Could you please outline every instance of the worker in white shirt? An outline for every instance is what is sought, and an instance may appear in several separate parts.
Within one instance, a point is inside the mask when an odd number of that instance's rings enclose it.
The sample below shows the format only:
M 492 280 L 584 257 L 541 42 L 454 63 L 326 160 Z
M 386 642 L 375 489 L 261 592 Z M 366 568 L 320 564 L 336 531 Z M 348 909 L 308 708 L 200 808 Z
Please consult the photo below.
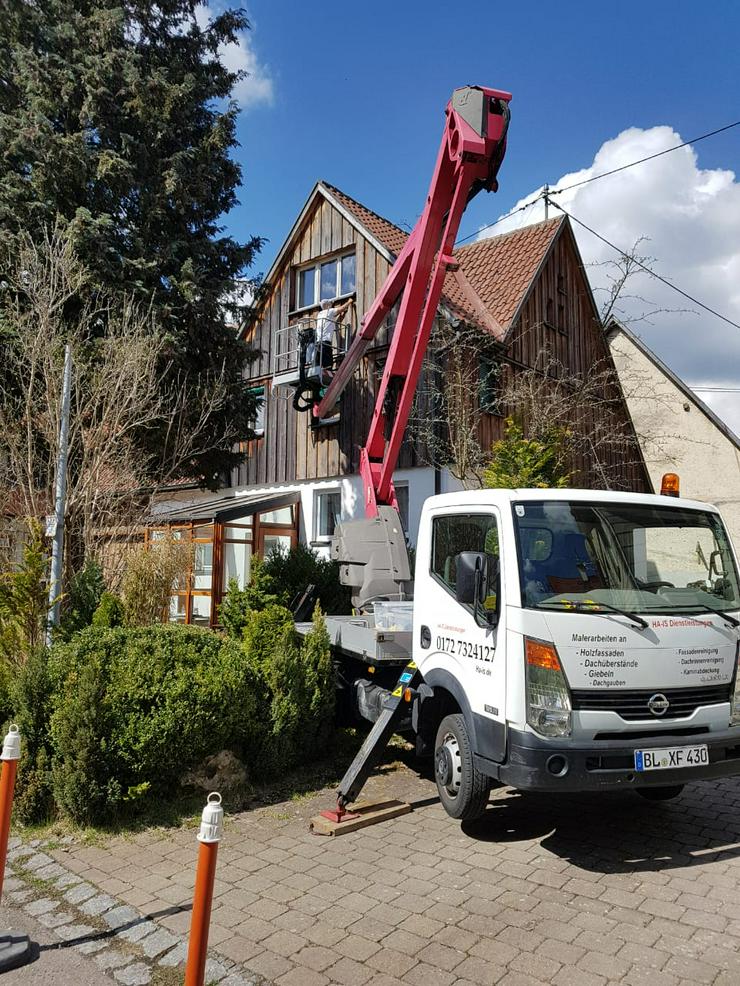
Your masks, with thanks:
M 323 369 L 331 369 L 333 362 L 333 341 L 334 335 L 343 317 L 349 309 L 352 303 L 351 297 L 342 306 L 334 307 L 334 301 L 327 299 L 321 302 L 321 311 L 317 314 L 316 327 L 316 343 L 318 348 L 317 361 Z

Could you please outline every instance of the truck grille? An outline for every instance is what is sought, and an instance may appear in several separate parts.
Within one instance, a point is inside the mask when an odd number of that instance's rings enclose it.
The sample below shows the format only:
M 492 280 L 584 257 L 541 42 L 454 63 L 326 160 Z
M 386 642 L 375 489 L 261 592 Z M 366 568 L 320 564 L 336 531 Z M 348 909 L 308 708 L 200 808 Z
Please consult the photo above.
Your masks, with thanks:
M 625 721 L 644 720 L 664 720 L 683 718 L 692 715 L 698 707 L 728 702 L 730 698 L 730 683 L 695 688 L 632 690 L 577 690 L 572 692 L 572 704 L 574 710 L 585 711 L 614 711 Z M 664 715 L 656 716 L 649 710 L 648 702 L 656 693 L 664 696 L 670 704 Z

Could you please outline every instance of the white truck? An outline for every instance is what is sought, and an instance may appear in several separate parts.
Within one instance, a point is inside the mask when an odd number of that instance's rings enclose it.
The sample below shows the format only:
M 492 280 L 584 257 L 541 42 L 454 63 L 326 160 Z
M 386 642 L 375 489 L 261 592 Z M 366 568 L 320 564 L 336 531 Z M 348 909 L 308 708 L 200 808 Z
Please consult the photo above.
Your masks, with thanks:
M 318 425 L 329 417 L 379 328 L 393 312 L 397 313 L 365 446 L 359 452 L 367 518 L 338 526 L 331 553 L 341 564 L 341 580 L 352 587 L 357 616 L 327 619 L 338 661 L 343 711 L 374 722 L 370 733 L 340 785 L 335 822 L 345 817 L 345 806 L 355 800 L 379 752 L 395 730 L 413 730 L 419 752 L 433 755 L 438 792 L 448 813 L 457 818 L 472 818 L 483 812 L 493 779 L 523 789 L 568 791 L 633 787 L 648 798 L 674 796 L 688 780 L 740 773 L 740 697 L 737 678 L 740 596 L 736 559 L 717 510 L 709 505 L 663 496 L 584 490 L 490 490 L 433 496 L 423 506 L 413 581 L 392 480 L 446 271 L 455 268 L 453 244 L 466 203 L 481 189 L 494 191 L 506 148 L 510 93 L 471 85 L 455 91 L 447 107 L 445 132 L 424 209 L 341 362 L 302 374 L 296 406 L 310 411 Z
M 740 637 L 740 591 L 737 561 L 718 511 L 707 504 L 664 496 L 584 490 L 483 490 L 430 497 L 424 505 L 417 544 L 413 602 L 367 603 L 365 615 L 327 618 L 336 653 L 341 658 L 348 706 L 388 730 L 414 730 L 419 753 L 433 754 L 436 781 L 443 805 L 452 817 L 471 819 L 483 812 L 493 780 L 526 790 L 580 791 L 630 788 L 653 800 L 673 797 L 688 781 L 740 773 L 740 683 L 737 678 Z M 377 730 L 356 764 L 365 780 L 364 759 L 383 745 Z M 343 792 L 354 800 L 358 778 L 350 773 Z

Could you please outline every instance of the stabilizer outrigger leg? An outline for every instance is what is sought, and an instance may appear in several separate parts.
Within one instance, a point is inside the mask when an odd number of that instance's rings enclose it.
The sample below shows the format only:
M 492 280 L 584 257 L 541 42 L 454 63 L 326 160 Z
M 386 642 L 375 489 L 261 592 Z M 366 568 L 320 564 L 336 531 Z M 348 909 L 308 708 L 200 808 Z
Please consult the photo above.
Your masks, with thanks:
M 357 819 L 358 815 L 346 810 L 347 805 L 355 802 L 383 750 L 392 736 L 401 720 L 408 711 L 408 704 L 412 699 L 421 678 L 420 672 L 414 662 L 410 662 L 404 668 L 393 691 L 386 700 L 382 711 L 342 779 L 337 792 L 337 809 L 321 812 L 320 816 L 336 823 L 348 822 Z

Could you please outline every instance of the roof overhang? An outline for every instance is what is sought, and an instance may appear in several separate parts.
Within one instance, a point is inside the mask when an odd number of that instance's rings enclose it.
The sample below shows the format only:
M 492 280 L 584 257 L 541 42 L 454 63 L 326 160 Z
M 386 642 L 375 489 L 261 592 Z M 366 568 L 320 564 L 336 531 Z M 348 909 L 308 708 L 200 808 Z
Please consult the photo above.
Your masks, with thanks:
M 280 494 L 232 495 L 211 500 L 192 503 L 151 515 L 150 523 L 156 524 L 160 523 L 217 522 L 227 522 L 252 516 L 256 513 L 266 512 L 292 505 L 300 501 L 300 494 L 297 490 Z

